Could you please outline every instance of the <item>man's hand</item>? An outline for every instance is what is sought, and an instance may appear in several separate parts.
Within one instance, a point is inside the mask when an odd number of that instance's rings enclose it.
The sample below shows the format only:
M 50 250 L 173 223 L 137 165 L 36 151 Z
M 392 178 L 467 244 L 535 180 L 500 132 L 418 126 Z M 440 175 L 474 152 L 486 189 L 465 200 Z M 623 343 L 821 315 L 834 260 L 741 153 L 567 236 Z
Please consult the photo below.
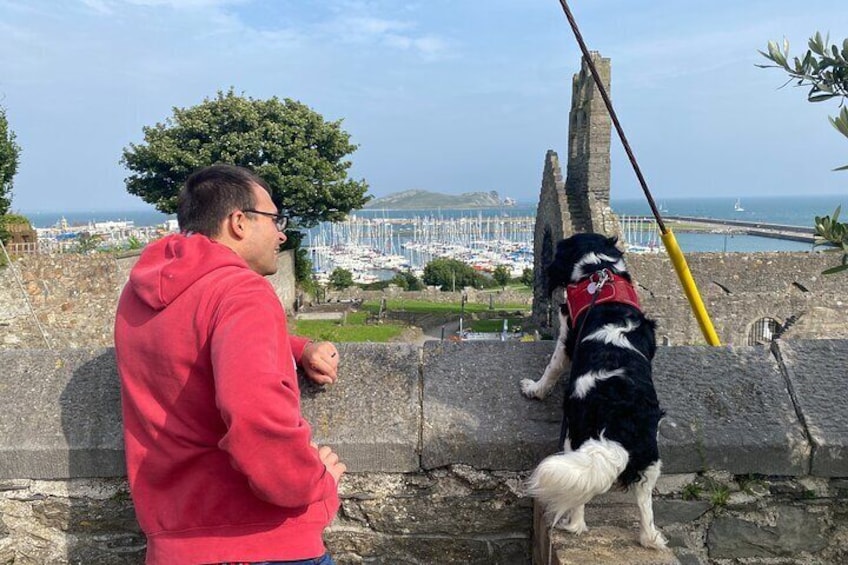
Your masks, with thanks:
M 301 358 L 301 365 L 307 377 L 316 383 L 321 385 L 332 384 L 336 382 L 339 357 L 336 347 L 331 342 L 310 342 L 304 349 Z
M 345 464 L 339 461 L 338 455 L 328 446 L 322 446 L 318 448 L 319 458 L 338 485 L 341 477 L 347 469 Z

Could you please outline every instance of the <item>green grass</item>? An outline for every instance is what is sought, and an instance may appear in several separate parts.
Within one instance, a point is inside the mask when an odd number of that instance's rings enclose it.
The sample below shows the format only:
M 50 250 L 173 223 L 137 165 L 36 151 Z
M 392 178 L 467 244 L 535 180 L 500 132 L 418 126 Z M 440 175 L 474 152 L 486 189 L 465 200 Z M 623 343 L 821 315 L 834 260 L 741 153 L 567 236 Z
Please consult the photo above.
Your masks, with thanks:
M 418 300 L 389 300 L 386 307 L 390 310 L 403 311 L 421 313 L 454 313 L 459 314 L 462 310 L 461 303 L 447 303 L 433 302 Z M 522 304 L 508 304 L 506 305 L 495 305 L 494 310 L 501 311 L 529 310 L 530 306 Z M 470 303 L 466 303 L 465 308 L 465 313 L 482 312 L 489 311 L 488 304 Z M 375 300 L 362 303 L 362 308 L 375 313 L 379 311 L 380 305 L 380 301 Z
M 703 490 L 701 486 L 695 483 L 691 483 L 686 485 L 683 489 L 682 496 L 684 500 L 698 500 L 703 492 Z
M 291 331 L 297 335 L 312 339 L 339 342 L 386 342 L 399 335 L 405 330 L 405 326 L 396 324 L 366 325 L 365 322 L 368 316 L 368 312 L 348 312 L 345 322 L 330 320 L 300 320 L 293 323 Z
M 295 333 L 300 336 L 316 340 L 339 342 L 386 342 L 404 332 L 405 326 L 388 324 L 380 325 L 341 325 L 334 321 L 312 320 L 304 320 L 297 323 Z
M 728 487 L 723 485 L 715 488 L 712 492 L 710 496 L 711 503 L 715 506 L 724 506 L 728 503 L 730 496 L 730 491 Z

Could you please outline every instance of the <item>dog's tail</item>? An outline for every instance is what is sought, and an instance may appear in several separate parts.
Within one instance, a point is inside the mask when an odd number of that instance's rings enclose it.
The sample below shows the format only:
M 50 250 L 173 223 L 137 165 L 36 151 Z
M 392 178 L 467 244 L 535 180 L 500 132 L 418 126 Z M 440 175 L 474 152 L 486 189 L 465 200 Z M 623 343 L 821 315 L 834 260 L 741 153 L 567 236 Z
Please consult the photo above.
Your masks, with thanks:
M 620 443 L 602 438 L 585 441 L 576 451 L 561 453 L 547 457 L 538 466 L 528 481 L 528 493 L 542 502 L 549 513 L 553 515 L 555 525 L 562 516 L 571 510 L 588 502 L 595 496 L 607 491 L 624 470 L 629 460 L 629 455 Z

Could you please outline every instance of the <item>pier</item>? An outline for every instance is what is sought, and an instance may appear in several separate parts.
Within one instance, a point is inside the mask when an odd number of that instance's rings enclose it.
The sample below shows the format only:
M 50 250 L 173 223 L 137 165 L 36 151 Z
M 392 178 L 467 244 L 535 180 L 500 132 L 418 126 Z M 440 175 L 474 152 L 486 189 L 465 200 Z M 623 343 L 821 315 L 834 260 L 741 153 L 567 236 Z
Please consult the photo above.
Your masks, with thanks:
M 770 223 L 685 216 L 665 216 L 664 220 L 678 224 L 698 224 L 714 233 L 742 233 L 747 235 L 802 242 L 811 244 L 815 242 L 814 230 L 810 227 L 787 225 Z M 653 218 L 645 218 L 646 221 L 653 221 Z

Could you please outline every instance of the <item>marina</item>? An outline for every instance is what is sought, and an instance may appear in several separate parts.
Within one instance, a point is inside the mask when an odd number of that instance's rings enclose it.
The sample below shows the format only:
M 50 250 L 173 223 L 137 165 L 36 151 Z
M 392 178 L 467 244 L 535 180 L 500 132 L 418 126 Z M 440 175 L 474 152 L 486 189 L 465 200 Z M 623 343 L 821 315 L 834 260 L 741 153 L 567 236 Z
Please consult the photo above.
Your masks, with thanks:
M 308 232 L 307 244 L 318 281 L 325 280 L 336 267 L 352 271 L 355 282 L 365 283 L 391 278 L 395 273 L 409 270 L 420 277 L 427 262 L 435 258 L 448 258 L 463 261 L 479 271 L 491 274 L 497 266 L 505 265 L 513 277 L 519 277 L 524 269 L 533 267 L 533 231 L 536 218 L 527 216 L 495 217 L 479 213 L 475 216 L 441 218 L 434 216 L 415 216 L 408 218 L 371 218 L 352 215 L 347 221 L 333 224 L 324 224 Z

